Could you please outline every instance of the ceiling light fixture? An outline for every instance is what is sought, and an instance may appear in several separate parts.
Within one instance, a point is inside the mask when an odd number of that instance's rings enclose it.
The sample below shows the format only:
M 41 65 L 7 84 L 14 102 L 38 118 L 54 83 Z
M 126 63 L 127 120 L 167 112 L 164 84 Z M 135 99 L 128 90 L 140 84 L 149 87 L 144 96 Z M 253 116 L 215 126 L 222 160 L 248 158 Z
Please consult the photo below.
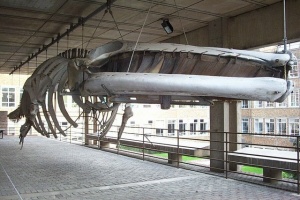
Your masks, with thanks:
M 169 34 L 173 32 L 173 27 L 169 21 L 169 19 L 163 19 L 163 22 L 161 24 L 164 29 L 165 30 L 167 34 Z

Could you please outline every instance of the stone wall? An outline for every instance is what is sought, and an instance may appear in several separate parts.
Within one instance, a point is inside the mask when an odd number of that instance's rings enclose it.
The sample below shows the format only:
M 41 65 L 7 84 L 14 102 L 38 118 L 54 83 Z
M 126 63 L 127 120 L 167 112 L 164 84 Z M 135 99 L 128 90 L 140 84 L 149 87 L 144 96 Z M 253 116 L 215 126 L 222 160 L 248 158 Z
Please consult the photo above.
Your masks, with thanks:
M 277 146 L 281 146 L 281 148 L 279 147 L 276 148 L 279 149 L 286 147 L 296 147 L 293 145 L 295 138 L 290 137 L 292 138 L 273 136 L 257 136 L 247 135 L 243 135 L 242 138 L 242 142 L 244 143 L 248 143 L 250 146 L 251 144 L 256 146 L 265 145 Z M 268 148 L 273 149 L 277 147 L 274 147 L 262 146 L 262 148 Z M 295 150 L 291 148 L 291 149 L 289 148 L 289 150 L 293 151 Z

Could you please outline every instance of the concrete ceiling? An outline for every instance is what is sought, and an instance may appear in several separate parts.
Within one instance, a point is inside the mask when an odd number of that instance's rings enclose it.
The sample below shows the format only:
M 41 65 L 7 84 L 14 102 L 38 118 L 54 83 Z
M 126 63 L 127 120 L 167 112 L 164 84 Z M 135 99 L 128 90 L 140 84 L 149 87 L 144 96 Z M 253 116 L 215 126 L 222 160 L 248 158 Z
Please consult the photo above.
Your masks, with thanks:
M 140 42 L 159 42 L 183 33 L 183 28 L 187 32 L 206 26 L 211 21 L 223 17 L 231 17 L 276 3 L 282 0 L 175 0 L 116 0 L 111 7 L 113 17 L 107 12 L 103 18 L 104 10 L 100 12 L 85 22 L 83 28 L 80 26 L 67 36 L 60 39 L 58 45 L 54 44 L 45 51 L 41 52 L 38 56 L 22 66 L 21 70 L 14 70 L 18 74 L 31 74 L 36 67 L 48 58 L 55 56 L 69 48 L 84 48 L 90 50 L 101 45 L 114 40 L 121 39 L 128 41 L 136 41 L 149 9 L 151 6 L 151 9 L 140 38 Z M 0 0 L 0 73 L 5 74 L 10 73 L 23 62 L 30 58 L 34 54 L 44 45 L 48 45 L 52 40 L 69 29 L 71 23 L 76 24 L 80 17 L 85 17 L 101 6 L 106 4 L 106 0 Z M 173 26 L 175 31 L 171 34 L 166 34 L 161 26 L 162 18 L 168 18 Z

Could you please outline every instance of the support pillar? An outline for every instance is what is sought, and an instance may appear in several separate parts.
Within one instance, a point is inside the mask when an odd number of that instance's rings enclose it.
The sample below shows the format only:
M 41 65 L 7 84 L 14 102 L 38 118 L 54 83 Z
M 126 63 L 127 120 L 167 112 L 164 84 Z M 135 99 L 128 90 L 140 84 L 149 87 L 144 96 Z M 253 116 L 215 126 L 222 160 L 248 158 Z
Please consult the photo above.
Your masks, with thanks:
M 229 130 L 229 103 L 227 102 L 223 102 L 219 101 L 214 103 L 214 105 L 210 107 L 210 161 L 210 170 L 214 172 L 220 172 L 220 173 L 224 172 L 225 168 L 225 164 L 224 160 L 225 156 L 224 157 L 225 151 L 225 136 L 224 132 L 228 132 Z
M 99 133 L 97 129 L 97 120 L 94 116 L 93 118 L 93 134 L 98 134 L 98 138 L 97 140 L 93 140 L 93 144 L 98 146 L 98 148 L 100 148 Z M 92 102 L 93 103 L 97 102 L 97 97 L 93 97 Z
M 272 183 L 277 183 L 279 179 L 280 181 L 282 178 L 282 170 L 275 169 L 269 168 L 263 168 L 263 173 L 264 179 L 263 177 L 263 182 Z M 270 179 L 273 178 L 275 179 Z
M 242 135 L 240 134 L 234 134 L 237 133 L 241 133 L 241 101 L 233 101 L 229 103 L 229 130 L 230 134 L 228 134 L 227 142 L 228 141 L 229 141 L 228 148 L 227 148 L 230 152 L 235 151 L 241 148 L 241 145 L 235 143 L 240 143 L 241 141 Z M 230 171 L 237 171 L 238 169 L 237 164 L 235 163 L 229 163 L 228 166 Z
M 89 117 L 88 113 L 84 112 L 84 127 L 85 141 L 85 145 L 89 145 L 89 141 L 87 136 L 89 133 L 89 122 L 88 117 Z
M 110 148 L 110 142 L 106 141 L 100 141 L 100 149 Z
M 174 153 L 168 153 L 168 163 L 176 166 L 180 163 L 177 162 L 182 162 L 182 155 Z
M 228 48 L 228 18 L 219 18 L 215 20 L 208 23 L 208 31 L 209 36 L 208 40 L 209 46 L 216 47 Z

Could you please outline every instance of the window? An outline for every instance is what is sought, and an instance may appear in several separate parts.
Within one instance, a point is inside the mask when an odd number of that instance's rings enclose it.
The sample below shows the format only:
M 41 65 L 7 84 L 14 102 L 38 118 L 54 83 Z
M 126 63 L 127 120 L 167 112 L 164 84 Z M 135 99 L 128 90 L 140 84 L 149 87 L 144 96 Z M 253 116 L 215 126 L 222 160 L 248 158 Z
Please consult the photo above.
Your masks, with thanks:
M 75 102 L 72 96 L 68 95 L 64 95 L 63 98 L 64 104 L 66 108 L 74 108 L 79 106 L 75 103 Z
M 254 101 L 254 108 L 262 108 L 263 106 L 263 101 Z
M 243 118 L 242 121 L 242 133 L 248 133 L 249 131 L 249 119 L 247 118 Z
M 69 124 L 66 122 L 61 122 L 62 127 L 63 126 L 67 126 Z
M 254 119 L 254 133 L 257 133 L 262 134 L 263 132 L 263 120 L 261 119 Z
M 2 106 L 5 107 L 15 107 L 15 88 L 13 88 L 3 87 L 2 90 Z
M 265 119 L 265 133 L 268 134 L 274 134 L 274 124 L 275 120 L 273 119 Z
M 289 120 L 289 134 L 294 135 L 299 135 L 300 119 L 298 118 L 292 118 L 290 119 Z
M 294 89 L 293 93 L 290 94 L 290 106 L 293 107 L 298 107 L 299 105 L 299 96 L 300 94 L 299 89 Z
M 59 122 L 60 125 L 63 130 L 66 130 L 68 127 L 68 122 L 67 122 L 61 121 L 63 122 Z
M 168 135 L 170 136 L 174 136 L 175 134 L 175 120 L 168 120 Z
M 191 135 L 195 135 L 197 130 L 196 126 L 197 128 L 197 124 L 198 120 L 196 119 L 194 119 L 194 122 L 190 123 L 190 133 Z
M 281 103 L 277 103 L 277 105 L 275 105 L 279 108 L 287 107 L 287 99 L 285 99 L 285 101 Z
M 78 108 L 79 107 L 72 97 L 73 96 L 69 96 L 70 99 L 71 97 L 71 107 L 76 108 Z
M 20 100 L 22 96 L 23 95 L 24 89 L 22 88 L 20 88 Z
M 186 122 L 185 124 L 181 118 L 179 121 L 179 134 L 181 135 L 185 135 L 186 127 Z
M 206 131 L 207 129 L 207 123 L 203 120 L 205 119 L 200 119 L 200 131 Z M 203 134 L 202 132 L 201 134 Z
M 14 135 L 18 133 L 15 131 L 15 127 L 8 127 L 8 134 L 10 135 Z
M 157 128 L 156 129 L 156 135 L 159 136 L 163 136 L 163 129 Z
M 277 134 L 282 135 L 286 135 L 286 127 L 287 129 L 286 124 L 286 119 L 277 119 L 277 131 L 276 129 L 277 133 Z
M 295 78 L 299 77 L 299 66 L 300 64 L 298 60 L 298 65 L 292 65 L 292 69 L 290 71 L 290 76 L 291 78 Z
M 164 120 L 156 120 L 155 123 L 156 131 L 156 135 L 159 136 L 163 136 L 164 129 L 163 131 L 164 127 Z
M 242 108 L 249 108 L 249 101 L 247 100 L 242 100 Z
M 275 103 L 273 102 L 266 102 L 266 108 L 271 108 L 275 106 Z

